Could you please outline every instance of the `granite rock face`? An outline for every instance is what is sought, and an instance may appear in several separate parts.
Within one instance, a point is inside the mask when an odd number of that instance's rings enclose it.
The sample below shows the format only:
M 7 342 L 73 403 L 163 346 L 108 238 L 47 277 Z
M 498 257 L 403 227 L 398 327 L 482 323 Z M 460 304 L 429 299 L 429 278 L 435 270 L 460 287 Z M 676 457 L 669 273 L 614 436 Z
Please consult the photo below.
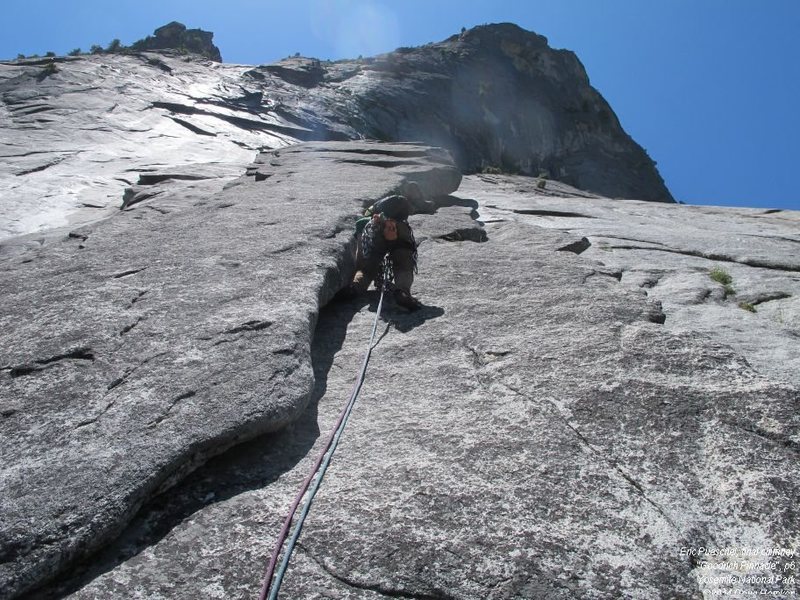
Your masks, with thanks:
M 522 177 L 483 175 L 467 177 L 458 192 L 467 195 L 473 193 L 484 198 L 480 215 L 486 220 L 521 221 L 545 228 L 567 232 L 584 240 L 579 246 L 581 256 L 597 264 L 595 276 L 616 278 L 623 286 L 646 294 L 670 331 L 703 333 L 716 342 L 735 348 L 757 370 L 769 377 L 800 386 L 800 259 L 800 214 L 796 211 L 745 209 L 679 205 L 657 206 L 638 201 L 617 201 L 596 197 L 556 182 L 547 182 L 542 190 L 537 181 Z M 718 281 L 729 276 L 729 284 Z
M 2 262 L 3 304 L 0 364 L 2 490 L 0 494 L 0 587 L 8 593 L 23 591 L 113 538 L 147 498 L 173 484 L 207 458 L 254 436 L 286 426 L 303 412 L 313 385 L 310 346 L 320 305 L 327 303 L 352 272 L 351 244 L 353 223 L 363 207 L 415 180 L 428 198 L 457 189 L 461 177 L 444 151 L 411 145 L 316 143 L 269 154 L 273 177 L 259 181 L 251 177 L 197 200 L 180 188 L 147 199 L 103 222 L 73 231 L 61 240 Z
M 673 200 L 647 153 L 624 132 L 612 109 L 590 83 L 582 64 L 571 51 L 550 49 L 545 38 L 508 23 L 476 27 L 440 43 L 404 49 L 368 61 L 361 74 L 346 79 L 340 84 L 350 91 L 360 119 L 365 120 L 368 137 L 420 140 L 450 149 L 460 167 L 466 172 L 476 172 L 488 167 L 535 176 L 543 173 L 576 186 L 609 196 L 669 202 Z
M 352 275 L 353 223 L 363 207 L 417 182 L 432 212 L 412 216 L 421 266 L 413 288 L 426 307 L 410 314 L 388 299 L 362 395 L 311 513 L 281 593 L 285 598 L 707 598 L 719 595 L 786 595 L 797 590 L 793 558 L 777 556 L 773 566 L 747 567 L 688 553 L 699 548 L 798 551 L 800 412 L 798 213 L 694 207 L 605 197 L 671 200 L 650 159 L 621 129 L 571 53 L 548 49 L 545 39 L 510 25 L 478 27 L 442 42 L 368 59 L 327 63 L 301 57 L 252 68 L 153 52 L 0 64 L 0 124 L 8 138 L 0 165 L 0 278 L 0 598 L 253 598 L 288 506 L 348 395 L 375 316 L 377 293 L 344 302 L 334 296 Z M 548 171 L 551 179 L 486 174 L 461 177 L 461 168 Z M 365 141 L 364 137 L 423 140 L 443 146 Z
M 390 304 L 383 316 L 363 392 L 312 510 L 281 591 L 284 598 L 660 598 L 707 598 L 721 588 L 739 593 L 790 593 L 797 588 L 791 580 L 760 583 L 760 578 L 792 571 L 791 558 L 774 558 L 775 567 L 740 568 L 720 559 L 703 562 L 687 550 L 743 548 L 797 550 L 800 424 L 798 384 L 779 372 L 750 365 L 734 338 L 716 338 L 687 320 L 673 328 L 678 300 L 669 287 L 636 285 L 634 277 L 652 266 L 634 250 L 599 250 L 599 235 L 628 227 L 629 236 L 696 250 L 744 258 L 734 239 L 760 225 L 763 237 L 751 240 L 747 254 L 754 260 L 769 253 L 790 291 L 795 284 L 793 255 L 774 250 L 791 248 L 796 213 L 774 214 L 611 201 L 550 181 L 542 190 L 535 180 L 518 177 L 466 177 L 456 194 L 437 202 L 438 214 L 414 216 L 420 240 L 420 273 L 414 287 L 427 306 L 411 315 Z M 140 597 L 254 598 L 282 518 L 348 395 L 369 336 L 377 296 L 330 304 L 320 312 L 311 353 L 316 380 L 309 407 L 293 426 L 219 456 L 142 510 L 132 526 L 75 580 L 46 592 L 54 595 L 93 600 L 135 592 Z M 480 217 L 486 239 L 482 244 L 444 234 L 441 219 Z M 798 313 L 787 305 L 784 332 L 777 322 L 764 346 L 785 345 Z M 665 211 L 676 221 L 704 228 L 707 236 L 667 233 Z M 719 296 L 706 301 L 734 319 L 755 316 Z M 665 281 L 679 276 L 679 264 L 665 262 Z M 693 273 L 697 256 L 673 253 Z M 740 577 L 735 585 L 714 584 L 711 578 Z M 617 254 L 631 265 L 622 268 L 605 256 Z
M 545 38 L 508 24 L 478 27 L 445 41 L 365 59 L 329 62 L 300 57 L 260 66 L 226 64 L 154 49 L 155 41 L 178 36 L 180 27 L 170 26 L 134 53 L 0 62 L 0 122 L 5 142 L 0 154 L 0 239 L 92 221 L 116 208 L 126 188 L 136 184 L 139 175 L 167 168 L 213 166 L 243 169 L 257 150 L 279 148 L 302 141 L 362 139 L 422 142 L 448 148 L 462 170 L 502 169 L 537 175 L 544 170 L 556 178 L 609 196 L 672 201 L 651 159 L 622 129 L 610 107 L 590 85 L 584 69 L 572 52 L 548 48 Z

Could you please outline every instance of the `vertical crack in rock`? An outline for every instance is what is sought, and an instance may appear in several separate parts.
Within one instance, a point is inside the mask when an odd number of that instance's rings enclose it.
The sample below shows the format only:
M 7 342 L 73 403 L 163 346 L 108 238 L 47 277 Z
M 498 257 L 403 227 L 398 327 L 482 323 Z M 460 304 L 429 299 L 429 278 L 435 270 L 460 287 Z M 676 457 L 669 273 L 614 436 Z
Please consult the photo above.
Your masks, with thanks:
M 90 584 L 92 580 L 134 557 L 144 549 L 156 543 L 195 513 L 208 505 L 227 500 L 247 491 L 262 489 L 273 483 L 284 473 L 288 472 L 308 456 L 319 437 L 319 402 L 327 390 L 329 373 L 334 364 L 335 357 L 345 346 L 349 323 L 362 307 L 339 303 L 321 309 L 312 342 L 311 355 L 314 377 L 314 386 L 305 409 L 292 426 L 266 433 L 254 439 L 230 447 L 173 487 L 145 502 L 132 520 L 118 536 L 73 567 L 69 575 L 35 591 L 30 599 L 64 597 Z M 81 425 L 85 426 L 102 417 L 103 413 Z M 124 381 L 120 377 L 110 389 Z M 142 365 L 158 357 L 154 356 L 144 361 Z M 112 401 L 104 412 L 112 408 Z
M 544 399 L 560 417 L 563 424 L 572 431 L 585 447 L 589 449 L 595 456 L 610 467 L 616 472 L 637 491 L 642 498 L 655 509 L 676 532 L 681 533 L 680 529 L 676 523 L 663 508 L 649 497 L 642 486 L 630 475 L 625 472 L 613 459 L 606 456 L 587 439 L 569 420 L 563 413 L 556 403 L 549 399 Z M 504 382 L 497 382 L 523 399 L 533 403 L 533 399 L 530 396 L 523 392 Z

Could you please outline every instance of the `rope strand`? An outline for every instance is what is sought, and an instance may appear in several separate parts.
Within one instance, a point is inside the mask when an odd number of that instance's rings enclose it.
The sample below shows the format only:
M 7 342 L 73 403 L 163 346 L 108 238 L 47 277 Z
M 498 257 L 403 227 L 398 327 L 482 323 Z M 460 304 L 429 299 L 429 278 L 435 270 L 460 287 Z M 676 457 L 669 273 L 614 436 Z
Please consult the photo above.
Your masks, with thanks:
M 384 276 L 378 305 L 368 347 L 364 357 L 360 372 L 354 383 L 348 403 L 341 412 L 339 417 L 312 469 L 294 500 L 277 539 L 264 579 L 258 600 L 275 600 L 277 596 L 294 549 L 314 498 L 318 490 L 363 384 L 377 329 L 378 322 L 381 314 L 384 296 L 391 278 L 388 269 Z M 276 573 L 278 557 L 288 534 L 293 519 L 306 492 L 310 492 L 299 517 L 293 533 L 286 548 L 280 567 Z

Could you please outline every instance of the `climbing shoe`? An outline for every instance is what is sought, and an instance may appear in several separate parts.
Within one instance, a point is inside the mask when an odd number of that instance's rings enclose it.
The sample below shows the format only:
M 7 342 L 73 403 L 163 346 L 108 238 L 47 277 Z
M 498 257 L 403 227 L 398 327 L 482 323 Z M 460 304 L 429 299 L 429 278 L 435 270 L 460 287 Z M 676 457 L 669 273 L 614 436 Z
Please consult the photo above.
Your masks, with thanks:
M 399 305 L 411 311 L 415 311 L 420 309 L 424 306 L 417 299 L 410 295 L 410 293 L 404 290 L 396 289 L 394 293 L 395 302 Z

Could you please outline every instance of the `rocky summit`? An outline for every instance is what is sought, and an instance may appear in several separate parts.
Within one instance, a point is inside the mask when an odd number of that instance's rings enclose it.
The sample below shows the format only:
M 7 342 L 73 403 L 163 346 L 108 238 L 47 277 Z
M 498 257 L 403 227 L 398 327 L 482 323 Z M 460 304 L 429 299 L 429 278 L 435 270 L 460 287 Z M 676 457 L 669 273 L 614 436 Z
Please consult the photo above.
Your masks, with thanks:
M 0 185 L 4 218 L 0 225 L 0 239 L 98 218 L 118 206 L 118 198 L 143 175 L 166 168 L 196 167 L 194 177 L 216 177 L 222 168 L 244 169 L 258 149 L 272 149 L 303 141 L 363 139 L 418 142 L 448 148 L 462 172 L 500 170 L 537 176 L 543 174 L 587 190 L 613 197 L 673 201 L 651 159 L 623 130 L 609 105 L 591 85 L 577 57 L 569 51 L 549 49 L 545 38 L 509 24 L 478 27 L 441 42 L 362 59 L 332 62 L 296 57 L 260 66 L 222 64 L 198 54 L 157 51 L 183 31 L 174 22 L 123 53 L 32 59 L 0 63 L 0 123 L 5 141 L 0 153 Z
M 0 173 L 2 204 L 0 351 L 0 598 L 255 598 L 284 517 L 349 396 L 377 316 L 378 327 L 364 386 L 306 522 L 282 585 L 280 598 L 570 599 L 751 597 L 796 595 L 800 432 L 800 212 L 684 206 L 673 202 L 648 156 L 626 135 L 571 53 L 548 49 L 545 39 L 511 25 L 477 27 L 439 43 L 367 59 L 329 63 L 298 57 L 259 67 L 223 64 L 190 54 L 147 52 L 14 62 L 0 66 L 3 133 L 10 139 Z M 410 313 L 387 297 L 378 316 L 379 291 L 349 299 L 337 294 L 353 277 L 354 224 L 364 208 L 390 193 L 408 193 L 415 182 L 428 208 L 409 218 L 420 248 L 414 291 L 425 305 Z
M 153 35 L 133 43 L 131 49 L 135 51 L 162 50 L 174 50 L 184 53 L 191 53 L 201 55 L 218 62 L 222 62 L 220 50 L 212 42 L 214 33 L 196 29 L 188 29 L 181 23 L 174 21 L 155 30 Z

